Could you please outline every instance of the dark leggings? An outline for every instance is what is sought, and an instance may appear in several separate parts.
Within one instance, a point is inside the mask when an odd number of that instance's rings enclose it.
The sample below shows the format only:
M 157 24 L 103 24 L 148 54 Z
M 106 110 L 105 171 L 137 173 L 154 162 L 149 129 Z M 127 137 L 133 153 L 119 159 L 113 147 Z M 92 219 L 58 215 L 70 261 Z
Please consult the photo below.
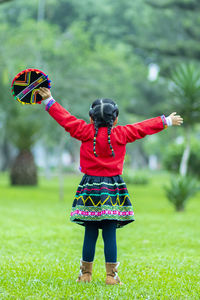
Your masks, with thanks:
M 102 228 L 102 235 L 104 242 L 104 249 L 105 261 L 114 263 L 117 262 L 117 254 L 116 233 L 116 225 L 117 225 L 116 221 L 112 221 L 106 220 L 101 222 Z M 83 246 L 82 257 L 83 261 L 92 262 L 94 259 L 96 242 L 98 237 L 99 231 L 99 222 L 91 221 L 92 222 L 87 221 L 85 225 L 85 233 Z

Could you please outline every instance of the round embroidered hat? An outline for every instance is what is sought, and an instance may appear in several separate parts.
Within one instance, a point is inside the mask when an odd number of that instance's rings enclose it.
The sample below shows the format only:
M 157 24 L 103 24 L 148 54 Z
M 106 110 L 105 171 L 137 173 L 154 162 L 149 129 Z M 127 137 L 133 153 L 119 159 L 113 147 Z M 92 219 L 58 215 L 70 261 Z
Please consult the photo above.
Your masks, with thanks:
M 40 94 L 38 92 L 40 87 L 44 87 L 49 88 L 51 87 L 50 82 L 51 82 L 46 74 L 40 70 L 31 68 L 33 69 L 28 69 L 24 70 L 16 75 L 13 80 L 11 86 L 12 93 L 15 99 L 19 102 L 23 104 L 32 104 L 41 103 L 42 98 Z

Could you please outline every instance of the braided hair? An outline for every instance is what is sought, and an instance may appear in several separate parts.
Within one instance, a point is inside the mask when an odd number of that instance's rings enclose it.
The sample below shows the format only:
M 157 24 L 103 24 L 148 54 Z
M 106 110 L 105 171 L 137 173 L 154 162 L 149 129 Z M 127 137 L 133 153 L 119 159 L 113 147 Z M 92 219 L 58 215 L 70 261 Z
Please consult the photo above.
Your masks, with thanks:
M 94 122 L 95 132 L 93 144 L 93 150 L 94 154 L 96 157 L 98 156 L 96 152 L 96 140 L 98 132 L 99 127 L 107 127 L 108 129 L 108 143 L 112 153 L 113 158 L 115 155 L 111 142 L 110 138 L 111 134 L 111 131 L 113 124 L 119 113 L 118 107 L 116 103 L 113 100 L 109 99 L 96 99 L 92 104 L 90 108 L 89 113 L 90 116 Z

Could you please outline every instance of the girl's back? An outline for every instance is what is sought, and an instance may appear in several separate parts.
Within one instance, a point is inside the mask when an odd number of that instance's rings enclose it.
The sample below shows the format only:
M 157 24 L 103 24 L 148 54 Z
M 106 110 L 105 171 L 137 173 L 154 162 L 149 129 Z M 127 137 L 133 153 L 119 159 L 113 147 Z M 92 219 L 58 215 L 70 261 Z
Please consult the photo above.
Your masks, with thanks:
M 144 137 L 148 134 L 154 134 L 164 129 L 162 117 L 158 117 L 141 122 L 124 126 L 117 126 L 112 128 L 114 122 L 112 119 L 111 126 L 106 127 L 104 126 L 97 127 L 97 124 L 87 124 L 84 120 L 78 119 L 67 111 L 57 102 L 53 102 L 51 106 L 47 107 L 49 114 L 73 137 L 81 141 L 82 142 L 80 150 L 80 170 L 85 174 L 93 176 L 112 176 L 121 175 L 123 171 L 123 164 L 126 151 L 126 144 L 133 142 L 137 139 L 140 139 Z

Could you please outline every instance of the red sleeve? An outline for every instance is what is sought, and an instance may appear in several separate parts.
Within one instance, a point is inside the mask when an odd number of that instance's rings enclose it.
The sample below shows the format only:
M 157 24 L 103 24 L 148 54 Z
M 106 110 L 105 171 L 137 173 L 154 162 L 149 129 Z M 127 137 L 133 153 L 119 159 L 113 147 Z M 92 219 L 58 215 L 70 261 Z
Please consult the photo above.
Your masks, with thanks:
M 62 107 L 59 103 L 55 102 L 49 109 L 48 111 L 51 116 L 68 132 L 69 132 L 72 137 L 77 139 L 81 141 L 87 140 L 92 132 L 89 129 L 90 125 L 85 122 L 84 120 L 78 119 L 74 116 L 70 114 L 67 110 Z
M 117 134 L 121 136 L 122 139 L 125 144 L 128 143 L 134 142 L 135 140 L 143 138 L 147 135 L 151 135 L 159 132 L 164 129 L 164 125 L 161 117 L 158 117 L 150 119 L 144 121 L 133 124 L 128 125 L 124 126 L 117 126 L 115 129 Z

